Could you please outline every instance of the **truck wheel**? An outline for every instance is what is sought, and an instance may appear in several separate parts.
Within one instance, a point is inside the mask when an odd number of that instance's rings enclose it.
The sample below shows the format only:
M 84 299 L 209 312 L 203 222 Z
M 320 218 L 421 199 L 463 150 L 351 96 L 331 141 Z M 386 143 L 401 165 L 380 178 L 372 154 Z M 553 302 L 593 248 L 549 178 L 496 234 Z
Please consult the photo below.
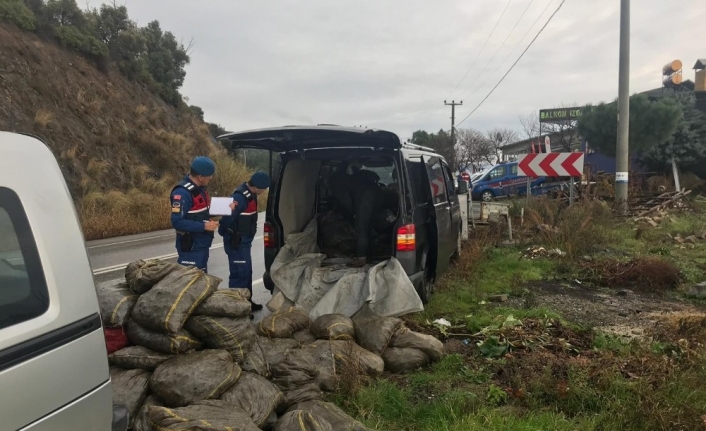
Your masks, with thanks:
M 494 194 L 491 190 L 487 190 L 481 193 L 481 199 L 485 202 L 491 202 L 494 198 Z

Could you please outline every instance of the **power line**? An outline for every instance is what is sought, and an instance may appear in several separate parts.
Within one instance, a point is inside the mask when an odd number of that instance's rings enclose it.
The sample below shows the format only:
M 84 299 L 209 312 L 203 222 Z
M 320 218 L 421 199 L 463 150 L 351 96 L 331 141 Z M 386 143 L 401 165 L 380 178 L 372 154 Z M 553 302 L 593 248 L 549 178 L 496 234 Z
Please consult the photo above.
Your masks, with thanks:
M 526 14 L 529 8 L 535 0 L 530 0 L 527 6 L 524 10 L 521 15 L 503 41 L 499 46 L 491 58 L 486 62 L 485 66 L 481 72 L 476 77 L 470 85 L 465 89 L 463 94 L 465 95 L 484 73 L 512 34 Z
M 485 97 L 465 118 L 458 123 L 459 126 L 468 119 L 492 94 L 504 80 L 518 63 L 524 55 L 529 49 L 546 27 L 549 23 L 562 7 L 566 0 L 562 0 L 562 1 L 554 12 L 532 40 L 518 58 L 512 65 L 505 74 L 499 81 L 490 91 Z
M 523 35 L 521 39 L 517 42 L 513 48 L 506 56 L 486 78 L 483 82 L 474 89 L 473 92 L 474 93 L 484 86 L 495 74 L 505 63 L 509 57 L 513 54 L 519 45 L 524 41 L 526 37 L 534 27 L 547 10 L 554 0 L 550 0 L 547 4 L 544 9 L 537 17 L 531 26 L 527 30 Z
M 505 8 L 501 14 L 487 38 L 476 56 L 473 61 L 464 74 L 461 79 L 456 85 L 449 97 L 450 99 L 454 93 L 458 88 L 472 68 L 475 64 L 486 45 L 494 33 L 496 29 L 507 10 L 512 0 L 509 0 Z

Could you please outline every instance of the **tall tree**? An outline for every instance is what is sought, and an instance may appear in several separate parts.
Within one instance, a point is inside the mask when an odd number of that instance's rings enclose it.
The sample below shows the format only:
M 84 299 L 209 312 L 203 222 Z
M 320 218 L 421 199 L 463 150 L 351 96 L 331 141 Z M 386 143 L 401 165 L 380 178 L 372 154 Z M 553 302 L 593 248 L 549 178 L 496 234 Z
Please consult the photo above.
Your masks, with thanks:
M 650 168 L 663 171 L 668 169 L 673 158 L 680 167 L 690 167 L 703 160 L 706 155 L 706 114 L 696 108 L 694 95 L 690 93 L 672 95 L 677 104 L 681 107 L 682 113 L 675 131 L 669 139 L 646 150 L 642 159 Z
M 482 132 L 475 129 L 459 129 L 456 136 L 457 140 L 456 147 L 456 159 L 459 169 L 465 169 L 470 168 L 474 171 L 480 170 L 484 164 L 489 163 L 494 155 L 493 144 L 485 136 Z
M 112 49 L 111 44 L 118 39 L 121 33 L 134 28 L 135 24 L 129 19 L 127 8 L 124 6 L 112 6 L 103 4 L 99 11 L 91 11 L 88 15 L 92 17 L 95 25 L 94 31 L 97 38 L 106 44 Z
M 147 65 L 151 75 L 160 87 L 160 93 L 164 99 L 174 104 L 180 103 L 180 97 L 178 90 L 183 84 L 186 74 L 184 69 L 190 60 L 186 48 L 178 42 L 171 32 L 163 32 L 158 21 L 151 21 L 142 31 L 145 37 L 147 50 Z
M 418 130 L 413 133 L 411 140 L 410 140 L 412 144 L 423 146 L 430 147 L 430 141 L 432 138 L 433 134 L 429 134 L 429 133 L 423 130 Z
M 46 16 L 54 26 L 73 26 L 80 29 L 84 27 L 86 20 L 83 13 L 77 4 L 75 0 L 49 0 L 46 5 Z
M 635 95 L 630 98 L 630 119 L 629 146 L 631 153 L 644 151 L 668 140 L 676 130 L 682 117 L 682 110 L 678 103 L 672 98 L 661 98 L 653 101 L 644 95 Z M 600 104 L 596 106 L 587 106 L 578 122 L 578 130 L 591 146 L 610 156 L 615 156 L 617 137 L 617 101 L 609 104 Z
M 491 156 L 487 159 L 488 163 L 494 163 L 501 159 L 502 153 L 502 148 L 517 141 L 518 137 L 517 133 L 510 129 L 502 128 L 497 128 L 487 132 L 487 139 L 489 143 L 491 151 Z
M 437 134 L 431 133 L 421 130 L 414 132 L 411 139 L 411 143 L 432 148 L 445 158 L 450 167 L 454 170 L 457 169 L 456 157 L 454 144 L 450 134 L 442 129 Z

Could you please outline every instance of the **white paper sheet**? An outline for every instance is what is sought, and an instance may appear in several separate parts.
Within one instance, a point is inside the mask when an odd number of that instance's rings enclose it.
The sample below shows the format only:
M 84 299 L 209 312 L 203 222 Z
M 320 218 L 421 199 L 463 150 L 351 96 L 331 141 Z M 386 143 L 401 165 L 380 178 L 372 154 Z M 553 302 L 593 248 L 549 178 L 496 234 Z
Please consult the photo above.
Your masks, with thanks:
M 209 210 L 210 215 L 230 216 L 232 212 L 229 206 L 233 201 L 233 197 L 212 197 Z

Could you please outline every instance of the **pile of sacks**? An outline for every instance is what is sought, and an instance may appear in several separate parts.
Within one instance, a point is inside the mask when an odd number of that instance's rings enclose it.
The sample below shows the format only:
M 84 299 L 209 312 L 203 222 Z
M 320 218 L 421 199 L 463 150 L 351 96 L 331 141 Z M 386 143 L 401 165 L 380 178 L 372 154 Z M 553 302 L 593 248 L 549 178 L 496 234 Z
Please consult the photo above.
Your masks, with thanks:
M 358 313 L 353 319 L 339 314 L 323 315 L 311 322 L 307 313 L 296 307 L 283 306 L 254 325 L 250 319 L 249 291 L 239 289 L 217 290 L 221 280 L 198 269 L 165 262 L 139 260 L 127 266 L 125 281 L 99 285 L 97 289 L 106 335 L 115 403 L 125 406 L 130 412 L 130 428 L 135 431 L 162 430 L 226 431 L 271 430 L 281 431 L 362 430 L 368 429 L 334 405 L 323 401 L 323 392 L 336 390 L 342 370 L 354 370 L 361 375 L 378 376 L 385 370 L 396 373 L 407 372 L 441 359 L 444 345 L 436 338 L 411 331 L 397 318 Z

